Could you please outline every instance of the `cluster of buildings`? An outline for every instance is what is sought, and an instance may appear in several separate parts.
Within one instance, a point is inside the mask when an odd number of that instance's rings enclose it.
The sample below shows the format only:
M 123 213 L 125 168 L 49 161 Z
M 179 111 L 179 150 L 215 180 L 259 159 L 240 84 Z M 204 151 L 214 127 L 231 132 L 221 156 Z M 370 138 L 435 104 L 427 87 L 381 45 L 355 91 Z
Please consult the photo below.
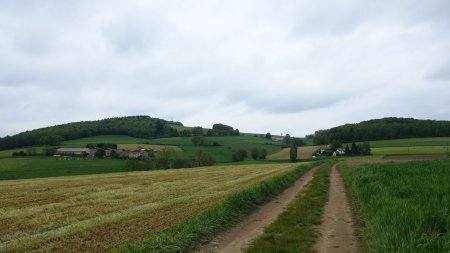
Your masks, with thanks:
M 133 150 L 129 150 L 121 149 L 122 150 L 114 149 L 104 149 L 105 153 L 105 157 L 109 157 L 113 154 L 118 157 L 123 158 L 146 158 L 150 155 L 149 154 L 148 150 L 144 149 Z M 94 157 L 97 150 L 96 148 L 92 149 L 88 148 L 58 148 L 56 152 L 57 155 L 62 156 L 77 156 Z
M 330 145 L 326 146 L 321 146 L 312 157 L 314 158 L 317 157 L 332 155 L 335 156 L 344 156 L 345 154 L 345 150 L 341 148 L 339 148 L 333 151 Z

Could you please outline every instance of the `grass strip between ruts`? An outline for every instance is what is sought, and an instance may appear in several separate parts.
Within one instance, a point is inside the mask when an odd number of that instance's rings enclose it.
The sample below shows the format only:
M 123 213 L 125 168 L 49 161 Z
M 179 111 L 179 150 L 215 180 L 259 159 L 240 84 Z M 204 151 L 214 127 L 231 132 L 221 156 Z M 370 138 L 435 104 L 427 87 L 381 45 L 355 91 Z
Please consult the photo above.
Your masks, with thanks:
M 312 248 L 318 235 L 314 226 L 320 224 L 324 206 L 328 198 L 330 178 L 330 168 L 333 163 L 325 163 L 316 171 L 313 179 L 308 185 L 306 189 L 296 196 L 296 198 L 278 218 L 276 221 L 266 228 L 264 234 L 255 240 L 245 252 L 251 253 L 255 252 L 259 253 L 270 252 L 313 252 Z
M 206 210 L 198 216 L 186 220 L 157 236 L 152 237 L 145 241 L 123 247 L 116 250 L 116 252 L 188 252 L 201 242 L 206 242 L 215 235 L 231 227 L 253 211 L 260 205 L 270 200 L 292 184 L 307 171 L 318 163 L 310 163 L 299 167 L 282 175 L 274 177 L 268 180 L 261 182 L 250 188 L 233 193 L 220 203 Z

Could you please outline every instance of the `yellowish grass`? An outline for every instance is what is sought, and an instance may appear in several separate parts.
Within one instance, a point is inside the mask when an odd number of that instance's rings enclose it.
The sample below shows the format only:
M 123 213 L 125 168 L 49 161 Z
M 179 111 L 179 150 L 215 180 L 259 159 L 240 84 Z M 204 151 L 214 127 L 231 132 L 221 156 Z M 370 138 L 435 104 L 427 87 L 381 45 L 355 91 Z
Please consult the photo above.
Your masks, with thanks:
M 298 159 L 306 159 L 311 158 L 312 153 L 317 150 L 320 146 L 301 146 L 303 147 L 298 147 L 297 151 Z M 274 154 L 267 156 L 268 161 L 269 160 L 283 160 L 290 159 L 290 148 L 285 148 L 280 151 Z
M 175 152 L 179 152 L 184 151 L 178 146 L 159 145 L 145 144 L 118 144 L 118 149 L 133 150 L 144 148 L 145 149 L 157 151 L 161 151 L 164 149 L 170 149 Z
M 220 166 L 206 168 L 120 173 L 111 174 L 38 179 L 7 181 L 0 182 L 0 240 L 0 251 L 10 251 L 17 252 L 28 251 L 51 252 L 97 252 L 107 251 L 127 243 L 142 240 L 202 211 L 218 202 L 231 192 L 244 188 L 292 169 L 295 165 L 291 164 L 265 165 Z

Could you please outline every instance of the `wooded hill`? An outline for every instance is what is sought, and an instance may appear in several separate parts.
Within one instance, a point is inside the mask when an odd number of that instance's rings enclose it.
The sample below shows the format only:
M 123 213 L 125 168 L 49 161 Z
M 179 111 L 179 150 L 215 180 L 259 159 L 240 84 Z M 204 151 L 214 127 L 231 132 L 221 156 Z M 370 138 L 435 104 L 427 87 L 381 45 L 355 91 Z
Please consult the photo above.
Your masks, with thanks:
M 40 145 L 59 145 L 60 141 L 71 140 L 99 135 L 127 135 L 132 137 L 143 138 L 170 137 L 180 135 L 175 126 L 183 126 L 182 123 L 168 121 L 147 116 L 130 116 L 128 117 L 122 117 L 110 118 L 94 121 L 84 121 L 58 125 L 24 132 L 11 136 L 0 138 L 0 150 L 29 146 Z
M 314 142 L 317 144 L 326 144 L 332 141 L 339 141 L 343 143 L 348 142 L 355 142 L 381 140 L 408 138 L 433 137 L 445 137 L 450 136 L 450 121 L 421 120 L 410 118 L 400 118 L 390 117 L 388 118 L 376 119 L 354 124 L 347 124 L 329 129 L 316 131 L 314 135 Z

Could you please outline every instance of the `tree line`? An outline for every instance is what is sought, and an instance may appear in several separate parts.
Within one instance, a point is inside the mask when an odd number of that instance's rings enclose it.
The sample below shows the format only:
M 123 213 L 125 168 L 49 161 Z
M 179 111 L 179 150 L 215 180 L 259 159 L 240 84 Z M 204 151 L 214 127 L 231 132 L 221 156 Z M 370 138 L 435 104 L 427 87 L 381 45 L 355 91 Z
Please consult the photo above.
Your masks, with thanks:
M 393 139 L 408 138 L 431 137 L 443 137 L 450 136 L 450 121 L 421 120 L 410 118 L 401 118 L 389 117 L 391 118 L 376 119 L 354 124 L 347 124 L 325 130 L 316 131 L 313 138 L 314 139 L 314 143 L 318 145 L 327 144 L 335 140 L 345 143 Z
M 179 122 L 168 121 L 147 116 L 129 116 L 127 117 L 117 117 L 94 121 L 84 121 L 65 124 L 42 128 L 30 131 L 26 131 L 12 136 L 7 136 L 0 139 L 0 150 L 41 145 L 52 146 L 58 146 L 63 141 L 71 140 L 100 135 L 125 135 L 138 138 L 156 138 L 186 136 L 196 136 L 200 130 L 202 136 L 204 131 L 200 126 L 192 129 L 186 128 L 177 131 L 176 126 L 184 126 Z M 212 129 L 206 131 L 206 135 L 214 136 L 239 135 L 239 130 L 223 124 L 214 124 Z

